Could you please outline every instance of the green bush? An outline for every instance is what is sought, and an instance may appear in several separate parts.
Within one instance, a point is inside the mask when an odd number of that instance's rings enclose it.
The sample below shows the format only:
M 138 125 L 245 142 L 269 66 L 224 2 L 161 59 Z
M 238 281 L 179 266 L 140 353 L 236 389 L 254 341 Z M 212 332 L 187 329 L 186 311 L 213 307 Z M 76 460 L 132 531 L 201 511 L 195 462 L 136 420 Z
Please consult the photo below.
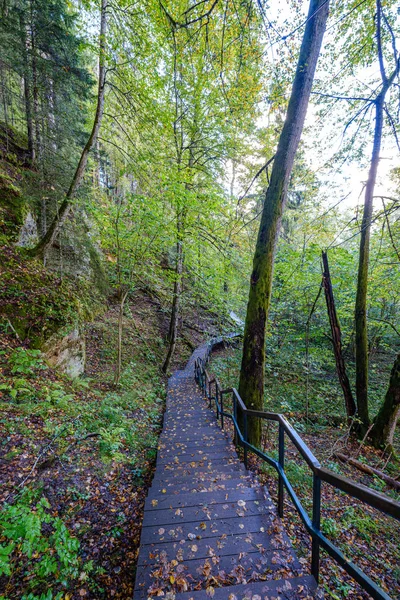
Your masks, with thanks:
M 24 600 L 46 600 L 60 597 L 60 595 L 53 596 L 50 592 L 43 593 L 42 589 L 45 585 L 45 581 L 50 577 L 57 583 L 66 588 L 77 578 L 82 567 L 78 556 L 79 546 L 79 541 L 71 535 L 62 520 L 58 517 L 54 517 L 50 512 L 50 505 L 45 497 L 38 498 L 38 493 L 26 490 L 18 498 L 14 504 L 6 504 L 0 515 L 0 575 L 10 576 L 17 569 L 23 571 L 30 588 L 23 597 Z
M 10 361 L 11 372 L 30 376 L 34 375 L 36 369 L 45 370 L 47 367 L 44 362 L 40 350 L 29 350 L 22 347 L 18 347 L 11 353 L 9 361 Z

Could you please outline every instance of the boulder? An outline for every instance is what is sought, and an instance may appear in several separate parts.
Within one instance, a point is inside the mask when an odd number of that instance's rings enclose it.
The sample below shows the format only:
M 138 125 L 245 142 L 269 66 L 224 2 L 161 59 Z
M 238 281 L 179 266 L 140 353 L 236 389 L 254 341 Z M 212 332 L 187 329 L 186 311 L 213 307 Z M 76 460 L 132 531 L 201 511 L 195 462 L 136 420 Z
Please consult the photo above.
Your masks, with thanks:
M 50 366 L 56 367 L 74 379 L 84 372 L 86 357 L 85 339 L 84 332 L 78 327 L 76 327 L 61 338 L 58 333 L 49 338 L 42 349 Z

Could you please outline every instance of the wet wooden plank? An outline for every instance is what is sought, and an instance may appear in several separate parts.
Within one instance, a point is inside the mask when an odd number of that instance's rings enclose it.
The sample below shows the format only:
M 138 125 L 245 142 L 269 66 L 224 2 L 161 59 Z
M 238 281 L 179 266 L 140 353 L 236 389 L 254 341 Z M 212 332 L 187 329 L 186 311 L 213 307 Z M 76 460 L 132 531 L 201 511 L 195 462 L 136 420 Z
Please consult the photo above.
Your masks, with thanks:
M 242 517 L 251 515 L 270 514 L 271 508 L 265 503 L 258 500 L 246 501 L 242 499 L 235 502 L 225 502 L 217 504 L 200 503 L 195 506 L 191 506 L 183 508 L 166 508 L 158 510 L 148 511 L 144 514 L 143 526 L 176 524 L 196 521 L 199 519 L 206 519 L 210 520 Z
M 166 542 L 178 540 L 188 539 L 192 536 L 198 539 L 206 538 L 224 535 L 228 536 L 238 534 L 244 531 L 248 533 L 261 532 L 268 531 L 274 523 L 275 517 L 269 514 L 253 516 L 253 515 L 229 519 L 216 519 L 208 520 L 205 517 L 189 523 L 183 523 L 164 527 L 152 526 L 142 528 L 141 544 L 147 544 L 159 542 Z
M 153 563 L 158 560 L 159 553 L 165 553 L 167 560 L 172 561 L 178 557 L 180 561 L 186 561 L 201 558 L 232 555 L 238 556 L 244 553 L 263 553 L 269 550 L 275 550 L 281 548 L 291 548 L 290 542 L 286 534 L 283 530 L 270 529 L 270 533 L 264 532 L 243 533 L 229 536 L 229 538 L 225 535 L 208 538 L 179 540 L 172 542 L 162 542 L 144 545 L 139 556 L 138 565 Z
M 160 510 L 164 508 L 182 508 L 190 506 L 199 506 L 218 504 L 223 504 L 227 502 L 235 502 L 242 500 L 247 502 L 257 500 L 268 504 L 274 510 L 273 504 L 271 498 L 265 498 L 264 494 L 258 489 L 245 487 L 238 490 L 235 489 L 226 491 L 208 492 L 203 492 L 199 498 L 199 493 L 182 494 L 178 497 L 163 494 L 157 499 L 155 503 L 148 498 L 146 500 L 145 507 L 145 511 Z
M 308 600 L 313 596 L 316 589 L 316 583 L 312 576 L 301 576 L 290 579 L 273 581 L 255 582 L 224 587 L 213 587 L 213 600 L 254 600 L 254 598 L 265 600 Z M 172 596 L 175 600 L 210 600 L 211 596 L 209 591 L 200 590 L 195 591 L 176 593 Z M 148 596 L 145 591 L 136 590 L 134 596 L 134 600 L 147 600 Z
M 135 589 L 149 588 L 152 584 L 165 590 L 170 584 L 170 578 L 185 578 L 189 590 L 200 584 L 202 589 L 206 589 L 212 578 L 225 585 L 234 585 L 250 578 L 254 581 L 258 579 L 269 580 L 284 577 L 295 577 L 301 567 L 291 549 L 278 548 L 263 552 L 243 553 L 239 555 L 211 556 L 184 561 L 176 559 L 168 560 L 166 553 L 161 552 L 153 562 L 142 566 L 139 575 L 136 580 Z M 180 554 L 176 555 L 180 558 Z
M 203 481 L 213 479 L 217 479 L 225 475 L 233 477 L 233 474 L 242 474 L 246 475 L 246 471 L 242 465 L 233 463 L 231 464 L 227 464 L 203 466 L 198 468 L 192 467 L 190 463 L 182 463 L 182 465 L 160 465 L 159 469 L 156 472 L 153 482 L 157 482 L 159 480 L 168 481 L 172 480 L 185 482 L 189 478 L 193 481 L 194 478 L 199 481 Z
M 204 492 L 227 491 L 234 489 L 241 489 L 249 487 L 252 485 L 252 481 L 248 476 L 247 478 L 235 479 L 222 479 L 202 482 L 194 481 L 190 479 L 185 483 L 176 485 L 172 482 L 157 481 L 153 487 L 149 489 L 148 496 L 150 498 L 157 498 L 165 494 L 182 494 L 190 492 L 196 492 L 200 493 Z
M 159 451 L 167 450 L 171 452 L 177 451 L 178 452 L 193 452 L 199 450 L 212 450 L 216 451 L 220 449 L 224 449 L 233 450 L 234 447 L 230 441 L 225 437 L 216 439 L 212 437 L 207 440 L 185 440 L 187 441 L 179 440 L 173 441 L 166 438 L 161 438 L 159 442 Z
M 202 450 L 196 450 L 190 453 L 186 452 L 178 453 L 162 452 L 158 452 L 157 459 L 157 464 L 175 464 L 185 462 L 219 462 L 233 460 L 237 460 L 237 453 L 233 450 L 230 451 L 222 448 L 219 452 L 206 451 Z

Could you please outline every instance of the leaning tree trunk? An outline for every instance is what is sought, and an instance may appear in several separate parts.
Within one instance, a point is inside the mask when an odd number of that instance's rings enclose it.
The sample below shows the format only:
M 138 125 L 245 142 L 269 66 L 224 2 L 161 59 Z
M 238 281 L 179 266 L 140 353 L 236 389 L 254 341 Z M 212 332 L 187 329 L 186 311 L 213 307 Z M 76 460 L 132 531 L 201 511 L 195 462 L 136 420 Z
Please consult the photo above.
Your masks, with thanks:
M 322 256 L 324 269 L 323 278 L 323 283 L 329 320 L 331 329 L 332 341 L 336 364 L 336 368 L 340 384 L 342 388 L 345 402 L 346 412 L 348 419 L 354 416 L 356 412 L 356 407 L 351 388 L 350 382 L 347 375 L 345 363 L 342 350 L 341 331 L 339 320 L 337 315 L 330 274 L 327 252 L 322 252 Z
M 400 354 L 398 354 L 393 366 L 391 373 L 389 385 L 384 401 L 374 421 L 374 425 L 371 432 L 371 439 L 376 447 L 387 448 L 393 446 L 393 442 L 394 434 L 397 422 L 400 415 Z
M 245 326 L 243 351 L 239 387 L 239 392 L 248 408 L 258 410 L 263 409 L 266 320 L 268 316 L 271 296 L 274 256 L 282 216 L 286 201 L 288 186 L 295 156 L 302 132 L 316 67 L 329 12 L 329 0 L 311 0 L 297 67 L 286 117 L 274 161 L 269 186 L 266 194 L 253 263 Z M 258 445 L 260 441 L 260 420 L 250 419 L 248 432 L 251 443 Z
M 180 300 L 182 288 L 183 256 L 183 243 L 182 243 L 180 227 L 178 227 L 177 255 L 176 259 L 175 278 L 173 294 L 173 298 L 168 338 L 169 345 L 167 355 L 161 370 L 165 373 L 167 373 L 176 346 L 178 325 Z
M 54 219 L 50 225 L 46 233 L 35 248 L 31 251 L 31 255 L 43 257 L 54 242 L 59 232 L 67 218 L 72 206 L 72 201 L 82 181 L 88 161 L 89 154 L 96 142 L 101 124 L 104 110 L 105 83 L 106 75 L 106 46 L 107 24 L 107 12 L 108 0 L 101 0 L 101 13 L 99 47 L 99 75 L 96 112 L 92 130 L 88 140 L 82 152 L 78 165 L 67 193 Z

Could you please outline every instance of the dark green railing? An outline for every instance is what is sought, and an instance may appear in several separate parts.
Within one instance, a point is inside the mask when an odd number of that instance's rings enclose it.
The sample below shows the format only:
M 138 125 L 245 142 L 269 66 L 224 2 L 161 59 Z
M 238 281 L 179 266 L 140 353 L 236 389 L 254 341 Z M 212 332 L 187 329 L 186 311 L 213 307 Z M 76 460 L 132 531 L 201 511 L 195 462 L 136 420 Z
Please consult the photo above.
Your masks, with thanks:
M 211 378 L 206 367 L 213 345 L 212 341 L 208 347 L 204 358 L 197 358 L 195 362 L 195 378 L 207 397 L 211 408 L 214 400 L 216 409 L 217 418 L 221 420 L 221 427 L 224 428 L 224 417 L 232 420 L 235 433 L 235 442 L 243 448 L 245 466 L 247 467 L 248 450 L 252 452 L 273 467 L 278 472 L 278 515 L 283 518 L 284 498 L 285 487 L 312 540 L 311 573 L 319 582 L 320 552 L 321 547 L 376 600 L 391 600 L 390 596 L 350 560 L 322 533 L 320 528 L 321 514 L 321 483 L 325 482 L 337 489 L 366 503 L 370 506 L 400 521 L 400 503 L 383 494 L 322 467 L 316 458 L 297 432 L 282 414 L 250 410 L 245 405 L 235 388 L 222 389 L 217 378 Z M 302 505 L 285 472 L 285 439 L 287 435 L 312 471 L 313 481 L 312 515 L 311 518 Z M 278 460 L 274 459 L 260 449 L 249 443 L 247 435 L 248 417 L 277 422 L 279 427 L 278 442 Z M 224 404 L 226 395 L 231 395 L 233 412 L 229 413 L 225 409 Z M 242 431 L 238 422 L 239 410 L 241 414 Z M 213 395 L 213 385 L 215 390 Z

